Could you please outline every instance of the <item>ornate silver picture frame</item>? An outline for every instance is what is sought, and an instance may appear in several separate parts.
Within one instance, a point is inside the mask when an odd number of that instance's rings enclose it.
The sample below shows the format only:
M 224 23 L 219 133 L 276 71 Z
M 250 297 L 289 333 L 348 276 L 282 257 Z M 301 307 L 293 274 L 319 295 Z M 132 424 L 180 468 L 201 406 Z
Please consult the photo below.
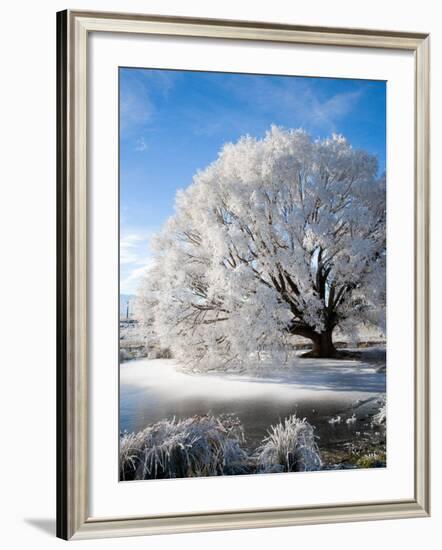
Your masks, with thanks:
M 64 539 L 77 539 L 281 526 L 304 524 L 418 517 L 429 515 L 429 171 L 429 36 L 418 33 L 312 27 L 243 21 L 217 20 L 67 10 L 57 14 L 57 240 L 57 469 L 57 536 Z M 91 517 L 89 509 L 89 469 L 88 342 L 88 267 L 91 260 L 87 250 L 88 230 L 87 114 L 88 110 L 88 38 L 92 32 L 204 38 L 277 43 L 366 48 L 407 51 L 414 55 L 414 100 L 415 125 L 414 132 L 414 221 L 414 285 L 414 497 L 406 500 L 355 503 L 338 502 L 334 505 L 303 506 L 260 509 L 216 510 L 212 512 L 100 518 Z

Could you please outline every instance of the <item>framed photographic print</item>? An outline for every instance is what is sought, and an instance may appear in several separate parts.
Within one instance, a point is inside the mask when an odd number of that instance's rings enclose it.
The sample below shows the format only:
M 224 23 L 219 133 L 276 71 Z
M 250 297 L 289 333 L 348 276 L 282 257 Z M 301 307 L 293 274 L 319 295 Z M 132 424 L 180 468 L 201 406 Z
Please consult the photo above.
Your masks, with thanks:
M 72 11 L 57 16 L 58 60 L 58 471 L 57 534 L 70 539 L 424 516 L 429 514 L 428 397 L 428 115 L 428 35 L 382 31 L 300 27 L 279 24 Z

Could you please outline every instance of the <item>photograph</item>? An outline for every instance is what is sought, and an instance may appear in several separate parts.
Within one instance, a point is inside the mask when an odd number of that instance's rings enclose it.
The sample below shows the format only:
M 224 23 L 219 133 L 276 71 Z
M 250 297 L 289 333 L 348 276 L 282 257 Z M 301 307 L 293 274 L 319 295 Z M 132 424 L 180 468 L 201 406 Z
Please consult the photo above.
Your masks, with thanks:
M 387 403 L 386 265 L 387 251 L 386 226 L 386 114 L 387 82 L 374 80 L 119 67 L 119 435 L 119 481 L 385 468 L 388 462 L 386 441 Z

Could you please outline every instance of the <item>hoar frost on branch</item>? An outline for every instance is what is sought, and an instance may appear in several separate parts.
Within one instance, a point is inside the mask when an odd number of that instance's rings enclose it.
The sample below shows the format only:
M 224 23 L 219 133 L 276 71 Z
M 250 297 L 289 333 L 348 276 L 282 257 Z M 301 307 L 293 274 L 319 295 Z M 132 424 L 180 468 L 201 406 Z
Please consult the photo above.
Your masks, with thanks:
M 366 322 L 383 328 L 385 316 L 386 211 L 385 178 L 379 178 L 376 158 L 364 151 L 354 149 L 343 136 L 333 135 L 329 139 L 314 140 L 303 130 L 286 130 L 273 126 L 262 141 L 249 136 L 224 146 L 215 162 L 195 175 L 193 183 L 176 197 L 176 212 L 154 239 L 155 265 L 149 272 L 141 289 L 152 311 L 156 333 L 163 346 L 169 348 L 177 359 L 207 368 L 242 365 L 261 350 L 279 349 L 290 341 L 291 334 L 309 338 L 313 342 L 312 356 L 333 357 L 338 355 L 331 337 L 336 326 L 347 332 Z

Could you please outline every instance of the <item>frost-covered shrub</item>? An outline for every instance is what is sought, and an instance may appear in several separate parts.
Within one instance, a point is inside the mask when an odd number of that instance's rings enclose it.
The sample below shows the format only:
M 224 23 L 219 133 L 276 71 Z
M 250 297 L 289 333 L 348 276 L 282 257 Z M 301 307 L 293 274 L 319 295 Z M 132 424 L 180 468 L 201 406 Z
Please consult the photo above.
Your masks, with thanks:
M 269 435 L 264 439 L 261 445 L 258 449 L 258 468 L 262 473 L 281 472 L 310 471 L 320 470 L 322 463 L 318 447 L 315 440 L 314 429 L 306 419 L 300 419 L 293 415 L 283 421 L 271 427 L 269 431 Z
M 381 406 L 378 411 L 373 417 L 373 423 L 378 425 L 385 424 L 386 422 L 386 402 L 384 402 Z
M 360 468 L 377 468 L 386 466 L 386 453 L 382 451 L 380 452 L 373 452 L 366 454 L 362 456 L 357 460 L 356 465 Z
M 169 348 L 154 348 L 148 353 L 148 357 L 151 359 L 169 359 L 173 357 Z
M 120 349 L 120 354 L 119 352 L 120 362 L 123 362 L 132 359 L 132 356 L 127 349 L 121 348 Z
M 136 434 L 123 434 L 120 443 L 120 480 L 153 479 L 239 474 L 247 472 L 248 457 L 241 445 L 244 439 L 242 427 L 238 419 L 229 415 L 216 417 L 211 415 L 196 416 L 182 420 L 163 420 Z

